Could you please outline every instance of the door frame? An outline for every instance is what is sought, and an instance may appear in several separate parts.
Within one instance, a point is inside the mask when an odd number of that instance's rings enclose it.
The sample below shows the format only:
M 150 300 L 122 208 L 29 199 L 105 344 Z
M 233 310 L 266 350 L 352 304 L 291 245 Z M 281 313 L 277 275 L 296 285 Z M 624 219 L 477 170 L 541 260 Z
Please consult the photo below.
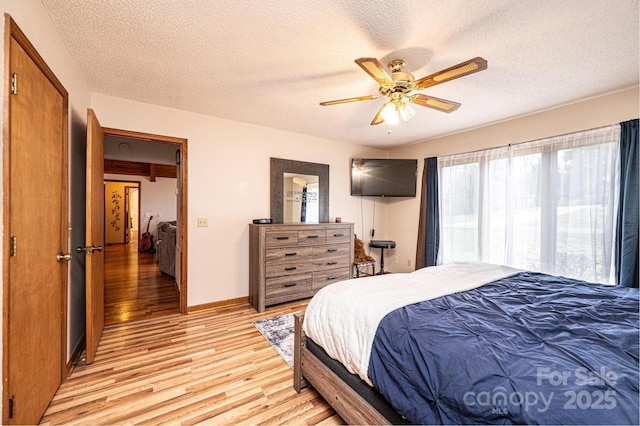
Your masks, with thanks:
M 177 168 L 178 176 L 178 180 L 181 184 L 179 188 L 179 197 L 177 197 L 177 210 L 180 228 L 180 237 L 178 243 L 181 255 L 179 280 L 180 314 L 187 314 L 188 288 L 187 278 L 188 266 L 187 261 L 188 257 L 187 253 L 188 241 L 188 227 L 186 222 L 188 206 L 188 165 L 187 139 L 133 131 L 103 127 L 104 135 L 106 135 L 135 139 L 143 141 L 167 143 L 175 145 L 180 151 L 180 161 Z
M 5 234 L 2 243 L 2 353 L 3 373 L 2 396 L 2 423 L 12 423 L 9 418 L 9 406 L 8 402 L 10 392 L 8 380 L 9 374 L 9 363 L 7 346 L 9 342 L 9 272 L 10 240 L 9 236 L 11 191 L 10 172 L 11 125 L 10 116 L 11 69 L 10 65 L 11 51 L 11 40 L 15 39 L 55 88 L 61 93 L 65 104 L 62 126 L 63 162 L 62 214 L 61 237 L 62 251 L 68 254 L 69 238 L 69 184 L 68 180 L 69 166 L 69 136 L 68 93 L 64 87 L 17 24 L 9 14 L 5 13 L 4 20 L 3 49 L 4 53 L 3 98 L 4 106 L 2 114 L 3 129 L 2 134 L 3 143 L 2 150 L 3 155 L 2 164 L 2 180 L 3 202 L 2 223 Z M 61 310 L 60 315 L 61 341 L 59 366 L 60 384 L 68 374 L 71 367 L 66 363 L 67 350 L 68 305 L 67 299 L 69 280 L 69 265 L 65 265 L 60 284 Z
M 125 185 L 125 213 L 127 221 L 126 223 L 125 238 L 125 244 L 129 244 L 132 243 L 131 238 L 130 215 L 131 207 L 130 198 L 130 193 L 132 189 L 136 189 L 138 192 L 138 201 L 137 205 L 138 217 L 138 221 L 137 228 L 139 233 L 140 225 L 140 196 L 141 184 L 139 181 L 136 186 L 129 186 Z M 132 181 L 126 183 L 134 183 Z

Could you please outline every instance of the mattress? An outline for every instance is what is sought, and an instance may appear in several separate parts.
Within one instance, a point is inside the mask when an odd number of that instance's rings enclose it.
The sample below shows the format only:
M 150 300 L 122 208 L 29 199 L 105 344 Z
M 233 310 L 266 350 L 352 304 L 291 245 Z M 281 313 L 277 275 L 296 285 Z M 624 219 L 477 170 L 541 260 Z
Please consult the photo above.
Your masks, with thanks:
M 439 297 L 445 295 L 478 287 L 489 282 L 515 274 L 520 270 L 503 266 L 479 263 L 465 262 L 425 268 L 406 274 L 391 274 L 369 277 L 365 279 L 354 279 L 335 283 L 320 290 L 312 299 L 307 307 L 303 324 L 304 333 L 322 347 L 330 357 L 341 362 L 349 372 L 359 375 L 368 384 L 373 385 L 367 374 L 371 348 L 378 324 L 386 314 L 398 308 L 414 303 Z
M 459 264 L 430 268 L 390 279 L 383 277 L 337 283 L 321 301 L 311 301 L 305 316 L 305 332 L 329 354 L 375 387 L 401 415 L 413 422 L 422 424 L 531 423 L 561 424 L 574 423 L 638 424 L 638 290 L 593 284 L 489 265 Z M 323 323 L 322 330 L 316 328 L 317 323 Z

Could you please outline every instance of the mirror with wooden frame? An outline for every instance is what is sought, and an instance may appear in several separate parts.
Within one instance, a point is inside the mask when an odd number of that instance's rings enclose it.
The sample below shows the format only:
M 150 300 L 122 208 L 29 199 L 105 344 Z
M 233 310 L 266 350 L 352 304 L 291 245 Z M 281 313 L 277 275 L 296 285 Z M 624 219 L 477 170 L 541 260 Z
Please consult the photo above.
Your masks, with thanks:
M 271 217 L 274 223 L 325 223 L 329 221 L 329 165 L 275 158 L 271 158 L 270 169 L 270 187 Z

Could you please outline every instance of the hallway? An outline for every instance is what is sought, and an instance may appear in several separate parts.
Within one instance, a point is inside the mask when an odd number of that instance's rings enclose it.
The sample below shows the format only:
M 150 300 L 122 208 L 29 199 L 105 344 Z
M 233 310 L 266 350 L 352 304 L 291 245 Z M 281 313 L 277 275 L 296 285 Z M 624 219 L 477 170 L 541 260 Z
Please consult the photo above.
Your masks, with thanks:
M 105 307 L 105 325 L 111 325 L 154 318 L 179 313 L 179 293 L 174 278 L 159 271 L 155 253 L 137 253 L 138 243 L 107 245 L 105 249 Z

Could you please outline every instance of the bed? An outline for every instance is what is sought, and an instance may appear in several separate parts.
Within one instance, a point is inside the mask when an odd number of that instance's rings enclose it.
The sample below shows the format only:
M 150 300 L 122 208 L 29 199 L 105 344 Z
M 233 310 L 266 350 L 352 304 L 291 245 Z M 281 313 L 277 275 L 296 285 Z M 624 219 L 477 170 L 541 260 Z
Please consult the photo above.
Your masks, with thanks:
M 639 303 L 638 290 L 590 283 L 495 265 L 476 263 L 454 263 L 419 270 L 409 274 L 391 274 L 335 283 L 319 291 L 295 320 L 294 387 L 298 392 L 306 385 L 312 385 L 347 423 L 354 424 L 638 424 Z

